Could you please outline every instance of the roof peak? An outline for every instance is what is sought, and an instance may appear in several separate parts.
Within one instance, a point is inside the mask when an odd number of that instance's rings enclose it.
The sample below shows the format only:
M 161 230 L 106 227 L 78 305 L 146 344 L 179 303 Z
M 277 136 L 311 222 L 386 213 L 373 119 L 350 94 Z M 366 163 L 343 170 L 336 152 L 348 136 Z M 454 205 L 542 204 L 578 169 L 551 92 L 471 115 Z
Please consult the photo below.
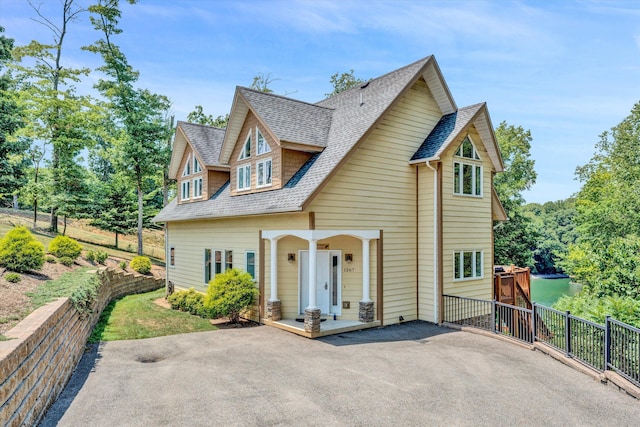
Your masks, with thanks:
M 299 103 L 307 105 L 314 107 L 322 108 L 330 111 L 335 109 L 333 108 L 324 106 L 309 102 L 303 101 L 298 99 L 285 96 L 273 93 L 269 93 L 254 89 L 242 86 L 237 86 L 237 90 L 245 90 L 254 93 L 267 96 L 278 98 L 285 100 Z
M 175 125 L 185 124 L 187 125 L 198 126 L 211 129 L 221 130 L 226 131 L 226 128 L 224 128 L 213 126 L 197 123 L 190 122 L 188 121 L 178 120 L 177 124 Z

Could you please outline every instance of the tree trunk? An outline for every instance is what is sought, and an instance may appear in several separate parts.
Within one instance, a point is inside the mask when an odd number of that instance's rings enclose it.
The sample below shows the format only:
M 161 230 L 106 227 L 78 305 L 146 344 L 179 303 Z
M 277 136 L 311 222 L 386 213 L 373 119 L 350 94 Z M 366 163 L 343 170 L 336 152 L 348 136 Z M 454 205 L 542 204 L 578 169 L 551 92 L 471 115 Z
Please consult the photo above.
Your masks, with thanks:
M 142 234 L 143 226 L 143 199 L 142 182 L 138 181 L 137 185 L 138 201 L 138 219 L 137 236 L 138 242 L 137 255 L 143 255 L 143 238 Z
M 51 207 L 50 220 L 50 231 L 56 233 L 58 232 L 58 217 L 56 213 L 56 209 L 55 207 Z
M 63 232 L 62 234 L 63 236 L 66 235 L 67 221 L 67 217 L 65 214 L 63 221 L 64 226 L 63 228 Z

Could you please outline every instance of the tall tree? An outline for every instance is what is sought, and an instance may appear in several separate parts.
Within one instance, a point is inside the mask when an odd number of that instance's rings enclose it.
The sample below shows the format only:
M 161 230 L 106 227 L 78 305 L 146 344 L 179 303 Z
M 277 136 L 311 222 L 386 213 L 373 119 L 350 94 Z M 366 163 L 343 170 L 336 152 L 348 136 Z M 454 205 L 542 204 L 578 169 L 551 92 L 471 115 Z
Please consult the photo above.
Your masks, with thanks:
M 14 51 L 17 58 L 24 62 L 16 67 L 23 84 L 20 91 L 22 104 L 25 108 L 27 125 L 23 128 L 25 136 L 33 140 L 42 140 L 52 143 L 51 164 L 52 192 L 61 193 L 65 191 L 65 167 L 73 164 L 75 158 L 91 139 L 87 131 L 92 120 L 85 114 L 92 109 L 91 98 L 77 95 L 74 85 L 84 76 L 88 75 L 89 68 L 70 68 L 62 65 L 63 47 L 69 24 L 78 18 L 85 10 L 75 4 L 73 0 L 62 0 L 62 19 L 57 23 L 42 14 L 39 7 L 29 2 L 38 16 L 34 20 L 49 28 L 53 35 L 53 44 L 45 44 L 35 41 L 26 46 L 16 48 Z M 58 226 L 58 205 L 53 203 L 51 207 L 50 229 L 57 232 Z M 32 65 L 25 63 L 24 58 L 31 58 L 36 62 Z
M 22 113 L 17 101 L 16 82 L 8 72 L 3 72 L 0 76 L 0 194 L 0 201 L 4 202 L 12 198 L 18 189 L 26 183 L 25 169 L 28 164 L 28 158 L 24 155 L 29 146 L 28 140 L 21 138 L 14 138 L 10 137 L 23 125 Z M 13 61 L 12 52 L 14 40 L 3 35 L 4 28 L 0 26 L 0 73 L 5 68 L 6 64 Z
M 509 218 L 506 222 L 495 224 L 494 243 L 496 264 L 514 264 L 522 266 L 533 266 L 533 252 L 538 240 L 538 235 L 530 217 L 523 214 L 522 208 L 524 201 L 521 193 L 531 187 L 535 182 L 537 176 L 534 167 L 534 162 L 531 158 L 530 151 L 532 138 L 529 130 L 525 130 L 520 126 L 509 125 L 503 121 L 495 130 L 496 136 L 504 162 L 505 168 L 503 172 L 495 176 L 494 183 L 497 194 L 503 205 Z
M 101 229 L 115 233 L 115 247 L 118 248 L 119 242 L 119 235 L 123 234 L 126 235 L 134 233 L 137 226 L 137 202 L 135 192 L 132 191 L 126 177 L 121 174 L 115 175 L 107 186 L 105 196 L 102 200 L 100 212 L 95 217 L 91 224 Z
M 91 21 L 95 29 L 102 33 L 103 38 L 85 48 L 102 56 L 104 63 L 99 69 L 107 77 L 97 82 L 96 87 L 109 102 L 111 110 L 121 128 L 115 143 L 120 155 L 118 156 L 119 170 L 127 174 L 135 186 L 138 200 L 138 222 L 137 229 L 138 245 L 137 254 L 143 254 L 143 245 L 142 232 L 144 224 L 144 182 L 146 177 L 161 171 L 158 153 L 169 136 L 170 130 L 165 119 L 165 114 L 170 108 L 169 100 L 165 97 L 134 87 L 139 75 L 128 62 L 126 57 L 112 39 L 116 35 L 121 33 L 118 24 L 121 17 L 118 0 L 100 0 L 98 4 L 89 8 L 92 13 Z M 136 2 L 129 0 L 130 4 Z
M 563 265 L 584 287 L 594 297 L 600 297 L 617 295 L 640 299 L 640 105 L 639 101 L 633 107 L 629 115 L 612 129 L 601 134 L 600 140 L 596 145 L 596 153 L 586 165 L 577 168 L 576 173 L 583 185 L 576 198 L 578 242 L 570 247 Z
M 349 89 L 364 83 L 366 81 L 360 78 L 355 77 L 353 68 L 349 72 L 339 73 L 334 73 L 330 78 L 330 82 L 333 87 L 333 92 L 325 94 L 328 98 Z

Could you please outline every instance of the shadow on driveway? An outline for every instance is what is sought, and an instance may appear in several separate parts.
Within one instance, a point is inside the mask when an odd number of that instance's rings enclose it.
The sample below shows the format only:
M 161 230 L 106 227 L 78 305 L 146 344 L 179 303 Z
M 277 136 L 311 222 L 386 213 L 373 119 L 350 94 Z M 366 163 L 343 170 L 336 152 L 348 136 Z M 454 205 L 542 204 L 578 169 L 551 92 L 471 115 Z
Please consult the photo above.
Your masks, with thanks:
M 427 343 L 429 338 L 444 334 L 452 333 L 458 331 L 421 321 L 412 321 L 399 324 L 333 335 L 320 338 L 316 340 L 336 346 L 343 346 L 364 344 L 405 341 L 415 341 L 423 343 Z

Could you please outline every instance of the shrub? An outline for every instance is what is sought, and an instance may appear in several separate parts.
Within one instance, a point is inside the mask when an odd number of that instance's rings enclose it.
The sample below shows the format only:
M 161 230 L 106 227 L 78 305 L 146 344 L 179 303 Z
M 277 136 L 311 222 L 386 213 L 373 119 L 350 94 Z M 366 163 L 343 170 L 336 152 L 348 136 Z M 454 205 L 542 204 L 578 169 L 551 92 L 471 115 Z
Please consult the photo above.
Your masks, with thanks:
M 96 260 L 99 264 L 104 265 L 109 256 L 107 252 L 102 251 L 98 251 L 95 256 L 96 256 Z
M 96 253 L 92 250 L 87 250 L 85 255 L 85 259 L 88 261 L 92 263 L 95 262 L 96 258 Z
M 21 275 L 17 273 L 15 273 L 11 272 L 13 273 L 8 273 L 4 276 L 7 281 L 11 283 L 16 283 L 20 281 L 21 281 Z
M 46 262 L 49 263 L 56 263 L 56 259 L 55 257 L 51 255 L 47 255 L 45 258 Z
M 233 323 L 238 323 L 240 314 L 250 306 L 258 296 L 258 291 L 250 274 L 236 269 L 230 269 L 225 272 L 216 276 L 209 284 L 204 302 L 204 307 L 211 312 L 213 317 L 227 317 Z
M 59 260 L 61 264 L 68 267 L 72 266 L 74 263 L 75 259 L 70 257 L 61 257 Z
M 148 274 L 151 270 L 151 263 L 149 258 L 145 256 L 137 256 L 132 259 L 129 265 L 133 270 L 137 272 L 143 274 Z
M 0 265 L 12 271 L 20 273 L 32 270 L 39 270 L 44 263 L 44 257 L 45 255 L 44 246 L 34 238 L 32 234 L 23 226 L 19 226 L 9 231 L 0 241 Z
M 82 246 L 75 240 L 67 236 L 59 235 L 54 238 L 50 243 L 48 249 L 49 252 L 59 258 L 68 257 L 74 260 L 81 254 L 82 250 Z
M 204 300 L 205 296 L 200 292 L 196 291 L 193 287 L 188 290 L 182 290 L 172 293 L 167 299 L 170 304 L 172 309 L 187 312 L 205 318 L 211 317 L 209 311 L 204 306 Z
M 127 262 L 123 260 L 124 261 L 120 261 L 119 266 L 121 269 L 126 271 L 127 267 Z

